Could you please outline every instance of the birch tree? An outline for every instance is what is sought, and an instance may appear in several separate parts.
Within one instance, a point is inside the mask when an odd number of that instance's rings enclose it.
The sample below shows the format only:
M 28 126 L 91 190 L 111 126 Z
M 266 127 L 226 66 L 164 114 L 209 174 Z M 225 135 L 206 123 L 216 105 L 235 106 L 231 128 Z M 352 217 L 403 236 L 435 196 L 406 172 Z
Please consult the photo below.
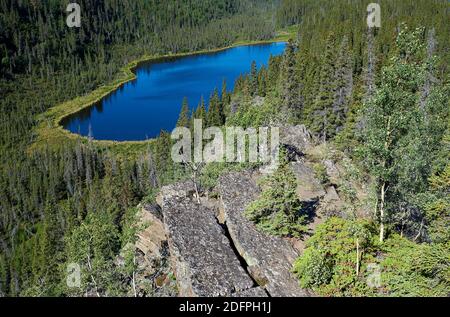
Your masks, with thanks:
M 425 66 L 423 59 L 423 46 L 420 40 L 422 30 L 408 31 L 407 27 L 403 27 L 397 38 L 397 50 L 389 65 L 383 68 L 380 83 L 373 98 L 366 105 L 367 125 L 365 131 L 365 141 L 361 149 L 365 163 L 369 171 L 376 181 L 378 201 L 376 211 L 380 226 L 379 235 L 380 242 L 384 241 L 387 225 L 403 210 L 408 207 L 408 198 L 426 184 L 426 157 L 425 143 L 421 137 L 424 130 L 423 114 L 420 110 L 420 88 L 424 80 Z

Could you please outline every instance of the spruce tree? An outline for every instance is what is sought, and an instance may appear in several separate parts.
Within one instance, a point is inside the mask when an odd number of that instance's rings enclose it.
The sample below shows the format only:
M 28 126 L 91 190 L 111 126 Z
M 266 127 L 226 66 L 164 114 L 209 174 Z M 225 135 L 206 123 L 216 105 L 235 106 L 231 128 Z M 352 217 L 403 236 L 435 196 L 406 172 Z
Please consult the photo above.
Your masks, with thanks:
M 162 130 L 159 137 L 156 140 L 154 147 L 154 158 L 156 169 L 158 172 L 158 177 L 163 183 L 172 176 L 173 169 L 172 164 L 171 156 L 171 149 L 172 143 L 171 138 L 169 133 L 163 130 Z
M 299 87 L 297 79 L 296 68 L 296 59 L 294 43 L 291 39 L 287 44 L 283 59 L 282 69 L 281 73 L 282 91 L 283 104 L 286 109 L 292 112 L 296 117 L 301 110 L 301 107 L 299 95 Z
M 192 114 L 191 114 L 189 126 L 192 133 L 194 129 L 194 121 L 195 119 L 199 119 L 203 120 L 203 125 L 204 127 L 207 126 L 207 112 L 206 107 L 203 96 L 202 95 L 200 101 L 195 110 Z
M 205 101 L 203 96 L 202 95 L 200 102 L 200 103 L 197 109 L 197 113 L 196 119 L 202 119 L 206 121 L 207 111 Z M 206 125 L 206 122 L 205 123 Z
M 250 80 L 249 78 L 250 84 L 250 88 L 249 88 L 251 96 L 255 96 L 258 92 L 258 71 L 256 61 L 253 61 L 251 65 Z
M 297 187 L 297 181 L 295 176 L 290 167 L 289 163 L 286 158 L 286 153 L 282 152 L 280 165 L 275 172 L 262 179 L 261 184 L 263 190 L 259 198 L 248 206 L 245 212 L 246 217 L 256 223 L 257 227 L 266 232 L 273 235 L 287 237 L 301 237 L 305 230 L 305 215 L 301 213 L 302 205 L 296 193 Z
M 177 124 L 177 127 L 189 127 L 189 122 L 190 114 L 188 102 L 187 98 L 186 96 L 183 100 L 183 102 L 181 110 Z
M 328 139 L 330 134 L 332 135 L 329 123 L 335 95 L 335 38 L 333 34 L 330 34 L 327 40 L 327 46 L 323 57 L 321 63 L 320 73 L 318 74 L 319 86 L 318 94 L 308 115 L 308 124 L 313 133 L 320 137 L 324 142 Z
M 335 93 L 333 107 L 329 122 L 328 137 L 334 137 L 337 132 L 341 130 L 346 120 L 347 113 L 349 109 L 350 99 L 352 95 L 353 85 L 353 78 L 351 54 L 348 45 L 348 38 L 345 36 L 340 46 L 339 54 L 336 60 L 335 83 Z
M 266 86 L 271 90 L 276 90 L 278 81 L 280 74 L 280 63 L 281 59 L 282 58 L 271 55 L 269 59 L 268 73 Z
M 267 69 L 264 67 L 262 67 L 258 75 L 258 92 L 257 94 L 262 97 L 264 97 L 266 96 L 266 92 L 267 86 L 266 88 L 267 82 Z
M 207 119 L 208 125 L 209 127 L 216 126 L 222 126 L 224 122 L 224 113 L 221 100 L 220 99 L 217 89 L 215 89 L 210 99 L 208 111 L 208 115 Z
M 231 100 L 231 95 L 228 93 L 227 88 L 227 84 L 226 79 L 223 79 L 222 85 L 221 96 L 221 100 L 224 107 L 230 104 Z

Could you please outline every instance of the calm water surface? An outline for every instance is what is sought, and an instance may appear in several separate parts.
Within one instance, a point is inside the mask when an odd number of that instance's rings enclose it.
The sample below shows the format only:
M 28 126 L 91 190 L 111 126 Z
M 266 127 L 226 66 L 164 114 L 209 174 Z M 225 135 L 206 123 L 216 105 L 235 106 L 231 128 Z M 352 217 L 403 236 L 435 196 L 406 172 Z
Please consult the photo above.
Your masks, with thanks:
M 158 136 L 161 130 L 171 131 L 175 127 L 181 107 L 183 98 L 187 96 L 190 108 L 195 108 L 203 95 L 207 101 L 213 89 L 218 88 L 220 93 L 223 79 L 227 80 L 228 90 L 232 89 L 239 75 L 250 71 L 252 61 L 256 61 L 259 69 L 263 65 L 267 66 L 270 55 L 281 55 L 285 48 L 285 42 L 260 45 L 242 46 L 215 53 L 191 56 L 158 62 L 143 64 L 136 69 L 137 79 L 124 85 L 95 105 L 65 119 L 62 123 L 64 127 L 72 132 L 86 136 L 91 135 L 94 139 L 101 140 L 132 141 L 143 140 Z

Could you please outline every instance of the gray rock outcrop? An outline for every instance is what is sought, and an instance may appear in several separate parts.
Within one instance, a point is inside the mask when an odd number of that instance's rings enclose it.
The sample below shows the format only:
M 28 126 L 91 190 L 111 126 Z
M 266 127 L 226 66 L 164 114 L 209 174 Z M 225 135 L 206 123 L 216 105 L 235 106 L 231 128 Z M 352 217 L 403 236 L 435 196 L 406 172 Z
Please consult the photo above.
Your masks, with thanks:
M 232 295 L 231 297 L 269 297 L 263 287 L 255 287 L 244 291 L 238 292 Z
M 299 125 L 295 126 L 286 126 L 280 128 L 280 142 L 285 145 L 289 145 L 295 147 L 298 151 L 305 152 L 313 146 L 314 142 L 313 138 L 311 134 L 304 125 Z
M 155 212 L 143 218 L 151 221 L 151 228 L 140 234 L 137 246 L 144 254 L 158 254 L 160 243 L 166 243 L 170 252 L 172 270 L 175 275 L 179 296 L 185 296 L 280 297 L 295 297 L 314 296 L 313 292 L 300 288 L 298 280 L 291 271 L 294 262 L 305 248 L 304 238 L 314 233 L 316 227 L 322 223 L 330 216 L 345 216 L 345 208 L 349 203 L 341 190 L 343 179 L 354 188 L 363 201 L 365 189 L 353 181 L 344 179 L 345 170 L 339 161 L 335 162 L 324 155 L 327 147 L 322 144 L 315 145 L 315 140 L 303 125 L 280 128 L 280 141 L 286 151 L 290 167 L 298 182 L 297 195 L 302 203 L 302 211 L 309 217 L 306 221 L 307 231 L 303 239 L 274 237 L 259 231 L 253 223 L 245 217 L 244 212 L 248 205 L 257 199 L 260 193 L 257 180 L 264 173 L 266 165 L 258 171 L 233 172 L 221 176 L 215 189 L 209 193 L 218 194 L 218 199 L 209 198 L 207 193 L 200 193 L 200 197 L 196 199 L 193 181 L 176 183 L 162 188 L 156 200 L 162 211 L 162 218 Z M 316 174 L 314 166 L 320 161 L 325 166 L 328 182 L 323 181 L 321 169 Z
M 230 296 L 244 292 L 250 292 L 256 296 L 258 294 L 263 295 L 260 291 L 251 289 L 257 286 L 241 264 L 229 241 L 215 215 L 214 211 L 198 203 L 193 198 L 193 187 L 191 182 L 186 182 L 164 187 L 158 200 L 161 204 L 172 258 L 173 267 L 176 277 L 180 296 Z
M 164 224 L 158 212 L 154 206 L 146 205 L 140 209 L 138 216 L 140 220 L 139 225 L 143 227 L 143 230 L 140 230 L 137 234 L 136 248 L 142 252 L 145 256 L 149 257 L 160 258 L 163 256 L 163 252 L 164 246 L 167 241 L 166 233 Z
M 334 186 L 331 186 L 326 189 L 326 193 L 320 203 L 320 208 L 322 213 L 328 216 L 342 216 L 341 214 L 343 206 L 343 203 L 338 194 Z
M 296 177 L 298 185 L 297 190 L 298 197 L 302 201 L 309 201 L 318 199 L 326 194 L 325 190 L 320 182 L 317 178 L 313 170 L 307 164 L 302 161 L 299 161 L 290 163 L 292 170 Z
M 222 176 L 219 181 L 218 190 L 221 198 L 222 206 L 221 212 L 225 221 L 231 237 L 239 253 L 245 260 L 248 265 L 248 270 L 252 276 L 271 296 L 278 297 L 287 296 L 292 297 L 309 296 L 308 292 L 300 288 L 297 280 L 291 272 L 292 264 L 298 255 L 287 241 L 281 238 L 269 236 L 258 231 L 252 222 L 247 219 L 244 215 L 245 208 L 254 200 L 256 199 L 259 193 L 259 189 L 251 172 L 241 172 L 239 173 L 232 173 Z

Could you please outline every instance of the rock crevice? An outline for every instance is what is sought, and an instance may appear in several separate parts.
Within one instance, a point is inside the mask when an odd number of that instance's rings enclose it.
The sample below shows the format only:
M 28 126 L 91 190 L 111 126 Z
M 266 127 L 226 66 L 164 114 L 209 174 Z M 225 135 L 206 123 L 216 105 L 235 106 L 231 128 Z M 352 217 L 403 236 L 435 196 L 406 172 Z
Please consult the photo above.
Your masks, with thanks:
M 223 215 L 233 241 L 239 253 L 245 260 L 248 266 L 248 271 L 260 286 L 264 287 L 270 296 L 277 297 L 297 297 L 310 296 L 309 292 L 300 288 L 297 280 L 291 272 L 292 265 L 298 255 L 289 242 L 281 238 L 269 236 L 258 231 L 252 222 L 247 219 L 244 215 L 245 208 L 254 200 L 256 199 L 259 193 L 259 189 L 256 183 L 254 175 L 250 172 L 232 173 L 222 176 L 219 181 L 218 190 L 221 198 L 222 210 Z
M 191 182 L 186 182 L 173 185 L 162 188 L 160 196 L 158 200 L 161 205 L 172 259 L 172 264 L 177 280 L 180 296 L 243 296 L 239 294 L 252 294 L 252 296 L 266 296 L 265 292 L 257 286 L 242 264 L 223 228 L 218 221 L 214 210 L 196 202 L 193 196 L 193 187 Z
M 249 203 L 256 199 L 259 193 L 255 175 L 249 171 L 222 175 L 216 188 L 220 196 L 218 204 L 211 200 L 206 203 L 203 197 L 200 205 L 194 197 L 194 188 L 192 182 L 179 183 L 163 187 L 157 200 L 161 207 L 164 224 L 168 239 L 172 265 L 176 278 L 180 296 L 224 296 L 293 297 L 310 296 L 309 292 L 300 288 L 297 280 L 291 272 L 292 264 L 299 255 L 287 240 L 277 237 L 269 236 L 257 230 L 253 223 L 244 217 L 244 210 Z

